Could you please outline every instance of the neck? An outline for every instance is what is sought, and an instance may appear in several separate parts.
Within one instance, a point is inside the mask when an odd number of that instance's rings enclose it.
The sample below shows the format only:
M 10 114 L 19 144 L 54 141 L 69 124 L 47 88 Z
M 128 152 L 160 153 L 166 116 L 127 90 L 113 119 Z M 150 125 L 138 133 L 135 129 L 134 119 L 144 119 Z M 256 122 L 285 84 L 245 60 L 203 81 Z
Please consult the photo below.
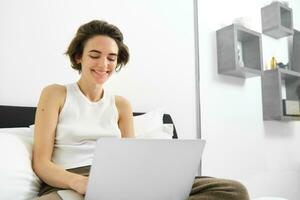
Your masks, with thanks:
M 103 96 L 103 85 L 99 84 L 96 84 L 85 81 L 81 78 L 77 81 L 77 83 L 79 88 L 84 95 L 91 101 L 96 101 L 100 100 Z

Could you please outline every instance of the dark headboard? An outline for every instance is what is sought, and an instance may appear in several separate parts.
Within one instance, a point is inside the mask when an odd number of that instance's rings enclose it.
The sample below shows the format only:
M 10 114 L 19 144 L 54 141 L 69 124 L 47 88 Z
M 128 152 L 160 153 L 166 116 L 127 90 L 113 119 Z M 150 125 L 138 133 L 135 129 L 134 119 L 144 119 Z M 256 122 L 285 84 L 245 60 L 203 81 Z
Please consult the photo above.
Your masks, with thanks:
M 0 128 L 22 127 L 27 127 L 33 124 L 34 124 L 34 122 L 36 107 L 13 106 L 12 106 L 0 105 Z M 169 114 L 164 114 L 163 119 L 163 123 L 169 124 L 173 124 L 174 129 L 173 134 L 173 139 L 178 138 L 176 130 L 171 117 Z M 133 115 L 135 116 L 140 115 L 145 113 L 138 112 L 134 112 Z

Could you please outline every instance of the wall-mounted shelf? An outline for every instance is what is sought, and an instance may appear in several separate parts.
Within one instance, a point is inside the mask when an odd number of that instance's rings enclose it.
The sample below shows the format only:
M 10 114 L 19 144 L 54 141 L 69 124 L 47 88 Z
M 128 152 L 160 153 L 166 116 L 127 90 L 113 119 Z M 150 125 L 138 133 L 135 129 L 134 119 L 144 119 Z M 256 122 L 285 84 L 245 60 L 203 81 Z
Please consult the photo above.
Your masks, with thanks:
M 284 107 L 283 100 L 287 100 L 297 102 L 299 103 L 299 99 L 298 95 L 297 90 L 300 86 L 300 73 L 294 71 L 282 69 L 276 69 L 274 70 L 268 70 L 263 72 L 262 79 L 262 90 L 263 112 L 263 116 L 264 120 L 283 120 L 287 121 L 296 120 L 300 120 L 300 116 L 294 115 L 284 115 Z
M 218 73 L 221 74 L 228 75 L 245 78 L 256 76 L 260 76 L 262 69 L 262 55 L 261 34 L 238 24 L 233 24 L 217 31 L 217 45 L 218 67 Z
M 267 35 L 277 39 L 279 38 L 288 36 L 293 34 L 293 14 L 292 9 L 285 5 L 279 2 L 274 2 L 262 8 L 261 9 L 262 32 Z

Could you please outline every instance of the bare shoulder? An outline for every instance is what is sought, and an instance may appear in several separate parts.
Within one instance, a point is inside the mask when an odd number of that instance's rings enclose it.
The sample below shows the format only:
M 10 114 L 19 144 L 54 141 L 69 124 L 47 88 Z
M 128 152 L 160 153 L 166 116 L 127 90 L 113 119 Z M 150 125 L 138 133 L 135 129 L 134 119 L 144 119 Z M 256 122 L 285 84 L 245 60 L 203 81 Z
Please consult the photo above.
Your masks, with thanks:
M 115 98 L 116 105 L 119 111 L 119 112 L 123 112 L 123 111 L 127 112 L 131 112 L 132 108 L 131 110 L 131 106 L 130 101 L 125 98 L 121 96 L 116 95 Z
M 126 98 L 125 98 L 121 96 L 117 95 L 115 97 L 116 104 L 120 106 L 124 106 L 125 104 L 125 106 L 128 105 L 126 106 L 130 105 L 129 99 L 128 101 Z
M 45 93 L 58 95 L 62 95 L 66 93 L 66 87 L 64 85 L 56 84 L 52 84 L 50 85 L 49 85 L 43 88 L 43 92 Z
M 66 87 L 63 85 L 56 84 L 52 84 L 43 88 L 40 99 L 41 102 L 47 102 L 53 105 L 54 104 L 60 107 L 62 107 L 64 103 L 66 95 Z
M 134 137 L 133 117 L 133 114 L 130 102 L 126 98 L 119 96 L 115 96 L 116 107 L 117 107 L 119 114 L 119 119 L 118 124 L 121 131 L 122 137 L 130 137 L 130 138 Z

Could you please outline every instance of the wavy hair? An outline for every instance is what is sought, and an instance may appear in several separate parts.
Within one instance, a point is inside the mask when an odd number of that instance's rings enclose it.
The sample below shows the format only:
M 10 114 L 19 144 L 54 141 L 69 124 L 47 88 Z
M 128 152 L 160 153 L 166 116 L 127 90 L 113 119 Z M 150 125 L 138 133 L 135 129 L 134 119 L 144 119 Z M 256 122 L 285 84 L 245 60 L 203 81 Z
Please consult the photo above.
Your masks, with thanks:
M 122 67 L 128 63 L 129 59 L 129 50 L 127 46 L 123 42 L 123 35 L 119 28 L 114 25 L 110 24 L 105 21 L 99 20 L 94 20 L 80 26 L 75 36 L 72 40 L 65 54 L 69 56 L 71 63 L 71 67 L 76 70 L 78 70 L 80 74 L 82 70 L 81 64 L 76 62 L 76 58 L 81 57 L 83 53 L 84 46 L 89 39 L 95 36 L 100 35 L 107 36 L 113 39 L 116 43 L 118 47 L 118 51 L 117 64 L 115 71 L 119 71 Z

